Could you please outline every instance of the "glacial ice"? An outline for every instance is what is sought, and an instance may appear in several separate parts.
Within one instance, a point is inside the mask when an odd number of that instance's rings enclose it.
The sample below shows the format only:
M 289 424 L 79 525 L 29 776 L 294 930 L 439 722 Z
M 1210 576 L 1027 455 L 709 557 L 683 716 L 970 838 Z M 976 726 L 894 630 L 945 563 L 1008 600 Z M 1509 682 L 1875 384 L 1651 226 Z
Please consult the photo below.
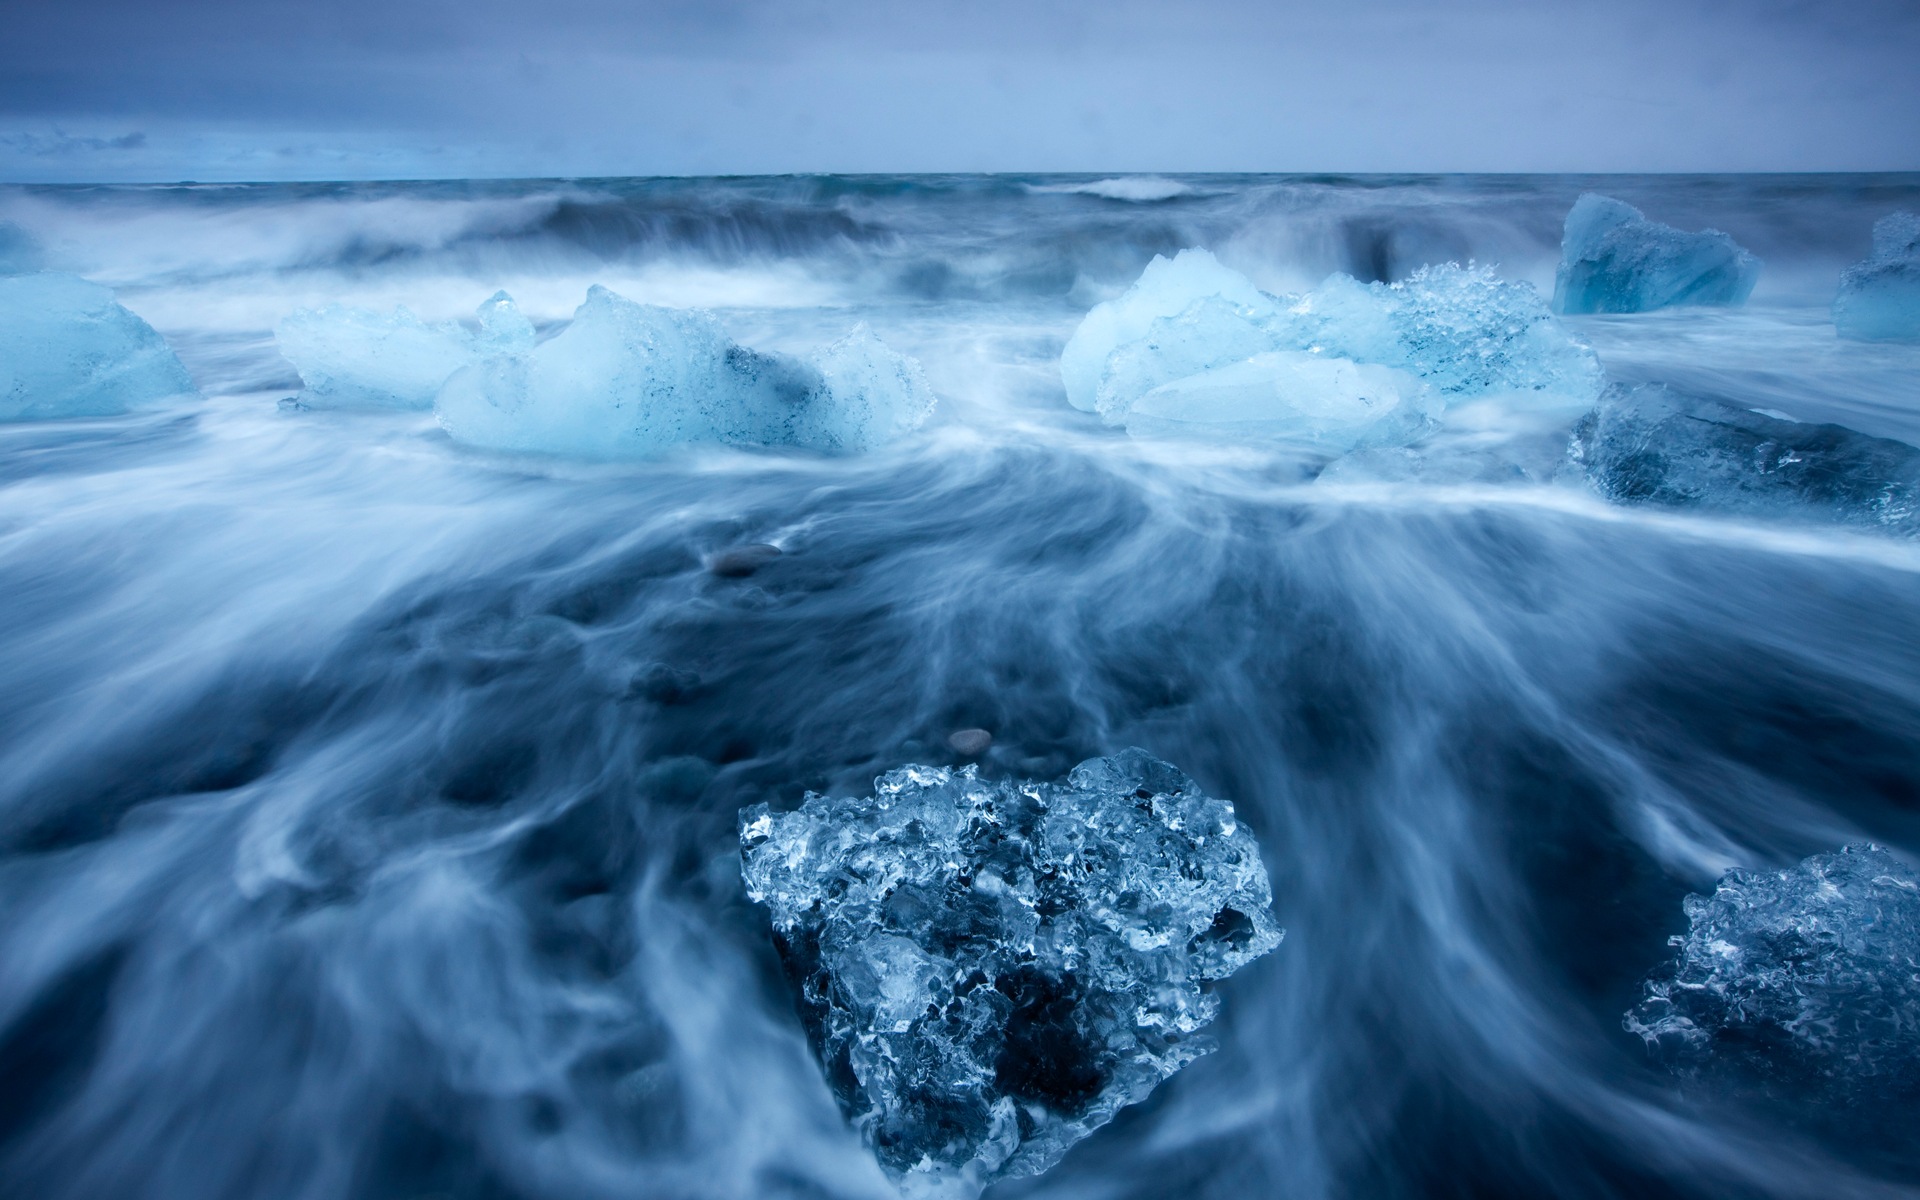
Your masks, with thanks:
M 1890 341 L 1920 341 L 1920 215 L 1900 211 L 1875 222 L 1871 257 L 1845 270 L 1833 309 L 1834 325 L 1841 336 L 1857 340 Z
M 116 301 L 111 289 L 62 272 L 0 276 L 0 420 L 15 421 L 118 414 L 175 396 L 195 393 L 195 387 L 184 366 L 158 332 Z
M 1576 425 L 1569 447 L 1569 461 L 1602 496 L 1614 502 L 1831 521 L 1883 530 L 1906 536 L 1920 535 L 1920 449 L 1892 440 L 1872 437 L 1836 425 L 1801 423 L 1679 393 L 1659 384 L 1617 385 L 1610 387 L 1594 410 Z
M 1496 395 L 1520 396 L 1529 405 L 1586 405 L 1598 395 L 1603 377 L 1596 356 L 1558 324 L 1529 284 L 1502 281 L 1489 269 L 1452 264 L 1425 268 L 1397 284 L 1365 284 L 1338 274 L 1304 295 L 1274 298 L 1203 250 L 1186 250 L 1171 260 L 1157 257 L 1127 294 L 1092 309 L 1061 355 L 1062 377 L 1071 403 L 1136 432 L 1225 423 L 1337 449 L 1414 436 L 1450 401 Z M 1307 358 L 1329 365 L 1312 369 Z
M 1916 1098 L 1920 1084 L 1920 874 L 1874 844 L 1854 844 L 1834 854 L 1815 855 L 1784 871 L 1729 871 L 1710 896 L 1692 895 L 1683 902 L 1689 930 L 1669 940 L 1678 956 L 1647 980 L 1644 997 L 1624 1018 L 1624 1028 L 1644 1039 L 1657 1058 L 1683 1077 L 1719 1079 L 1783 1099 L 1842 1104 Z
M 475 359 L 476 338 L 455 322 L 429 325 L 404 307 L 385 313 L 336 305 L 297 311 L 284 318 L 275 329 L 279 351 L 299 372 L 304 386 L 301 402 L 316 407 L 427 409 L 449 377 Z M 493 311 L 495 323 L 503 330 L 514 323 L 498 313 L 512 301 L 500 293 L 482 306 L 482 317 Z M 531 325 L 526 325 L 524 341 L 531 346 Z
M 810 793 L 798 810 L 782 814 L 760 805 L 741 812 L 743 875 L 750 898 L 768 907 L 777 950 L 796 988 L 802 1021 L 837 1099 L 883 1167 L 908 1196 L 971 1196 L 993 1179 L 1043 1172 L 1079 1140 L 1211 1047 L 1202 1033 L 1220 1005 L 1207 987 L 1280 944 L 1259 849 L 1228 803 L 1209 797 L 1177 769 L 1136 748 L 1075 766 L 1065 784 L 981 780 L 974 768 L 903 767 L 877 778 L 871 797 L 833 798 Z
M 441 424 L 459 441 L 494 449 L 613 459 L 648 457 L 688 443 L 803 447 L 832 452 L 857 452 L 883 444 L 922 424 L 936 403 L 916 363 L 890 350 L 863 325 L 805 361 L 738 345 L 704 312 L 640 305 L 601 287 L 594 287 L 566 330 L 536 348 L 529 337 L 486 348 L 441 387 L 434 407 Z
M 9 221 L 0 221 L 0 276 L 24 274 L 40 271 L 44 268 L 44 255 L 39 241 L 17 224 Z
M 1717 229 L 1690 233 L 1646 219 L 1638 209 L 1609 197 L 1588 193 L 1578 199 L 1565 220 L 1561 261 L 1557 270 L 1553 310 L 1565 314 L 1643 312 L 1673 306 L 1737 306 L 1745 302 L 1758 280 L 1760 261 Z

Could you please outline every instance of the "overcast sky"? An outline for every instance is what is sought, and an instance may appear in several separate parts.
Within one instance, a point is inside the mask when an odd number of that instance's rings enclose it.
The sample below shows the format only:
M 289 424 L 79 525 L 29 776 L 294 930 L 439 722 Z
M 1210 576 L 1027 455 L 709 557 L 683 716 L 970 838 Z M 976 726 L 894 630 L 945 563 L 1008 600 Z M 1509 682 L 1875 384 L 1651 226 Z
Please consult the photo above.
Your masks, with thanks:
M 0 0 L 0 178 L 16 180 L 326 178 L 876 171 L 1515 171 L 1920 169 L 1920 0 L 1320 0 L 1100 0 L 197 0 Z

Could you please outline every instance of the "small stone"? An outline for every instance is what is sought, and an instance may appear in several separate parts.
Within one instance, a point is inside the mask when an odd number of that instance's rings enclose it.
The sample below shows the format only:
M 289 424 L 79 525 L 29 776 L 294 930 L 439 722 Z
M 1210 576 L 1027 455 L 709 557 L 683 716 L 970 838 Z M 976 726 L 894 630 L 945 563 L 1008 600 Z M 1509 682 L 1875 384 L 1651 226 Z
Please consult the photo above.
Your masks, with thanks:
M 981 728 L 965 728 L 953 732 L 947 739 L 948 745 L 957 753 L 965 757 L 976 757 L 982 754 L 991 746 L 993 739 L 991 732 Z
M 711 574 L 723 578 L 744 578 L 750 576 L 763 566 L 784 554 L 779 547 L 764 543 L 753 543 L 735 547 L 715 553 L 707 558 L 706 567 Z

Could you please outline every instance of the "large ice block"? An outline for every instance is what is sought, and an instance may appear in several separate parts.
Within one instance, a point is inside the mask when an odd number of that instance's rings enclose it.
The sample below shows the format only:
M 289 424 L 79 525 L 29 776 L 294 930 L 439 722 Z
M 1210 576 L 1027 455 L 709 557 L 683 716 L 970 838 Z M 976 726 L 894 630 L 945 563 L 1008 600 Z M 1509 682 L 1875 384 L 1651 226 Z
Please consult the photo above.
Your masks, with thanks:
M 1872 437 L 1836 425 L 1797 423 L 1649 384 L 1610 387 L 1598 406 L 1575 427 L 1568 458 L 1601 495 L 1614 502 L 1838 522 L 1911 536 L 1920 535 L 1920 449 L 1892 440 Z
M 1565 220 L 1561 260 L 1556 276 L 1553 309 L 1561 313 L 1634 313 L 1681 305 L 1736 306 L 1744 303 L 1757 283 L 1761 262 L 1724 233 L 1710 229 L 1691 234 L 1647 219 L 1638 209 L 1609 197 L 1588 193 L 1578 199 Z
M 936 403 L 917 363 L 888 349 L 863 326 L 807 361 L 740 346 L 707 313 L 639 304 L 595 286 L 567 329 L 538 347 L 524 342 L 483 350 L 441 388 L 434 407 L 442 426 L 456 439 L 481 447 L 606 459 L 651 457 L 679 445 L 790 446 L 837 452 L 868 450 L 919 426 Z
M 1920 341 L 1920 215 L 1900 211 L 1875 222 L 1871 257 L 1845 270 L 1833 309 L 1835 328 L 1842 337 L 1859 340 Z
M 1647 980 L 1644 997 L 1624 1018 L 1625 1029 L 1641 1037 L 1659 1060 L 1681 1075 L 1793 1102 L 1844 1106 L 1920 1097 L 1920 873 L 1879 846 L 1856 843 L 1835 854 L 1817 854 L 1784 871 L 1731 871 L 1709 896 L 1693 895 L 1684 900 L 1688 931 L 1671 939 L 1677 957 Z
M 69 274 L 41 272 L 0 277 L 0 420 L 13 421 L 116 414 L 196 391 L 186 369 L 160 334 L 139 317 L 118 303 L 110 289 Z
M 1531 285 L 1501 280 L 1489 269 L 1451 264 L 1423 269 L 1398 284 L 1363 284 L 1339 274 L 1302 296 L 1271 297 L 1203 251 L 1188 250 L 1172 260 L 1156 259 L 1127 294 L 1090 312 L 1062 354 L 1062 375 L 1071 401 L 1133 431 L 1202 430 L 1215 424 L 1335 449 L 1417 433 L 1450 400 L 1504 395 L 1529 405 L 1578 408 L 1593 402 L 1603 377 L 1595 355 L 1555 320 Z
M 1081 763 L 1063 783 L 982 780 L 973 768 L 903 767 L 878 778 L 872 796 L 838 799 L 810 793 L 797 811 L 776 814 L 763 804 L 742 812 L 743 874 L 749 896 L 769 909 L 775 943 L 795 987 L 802 1021 L 837 1100 L 884 1168 L 909 1196 L 971 1197 L 993 1179 L 1043 1172 L 1075 1143 L 1211 1047 L 1203 1032 L 1220 1005 L 1209 986 L 1274 948 L 1281 940 L 1258 847 L 1229 804 L 1207 795 L 1179 770 L 1137 749 Z

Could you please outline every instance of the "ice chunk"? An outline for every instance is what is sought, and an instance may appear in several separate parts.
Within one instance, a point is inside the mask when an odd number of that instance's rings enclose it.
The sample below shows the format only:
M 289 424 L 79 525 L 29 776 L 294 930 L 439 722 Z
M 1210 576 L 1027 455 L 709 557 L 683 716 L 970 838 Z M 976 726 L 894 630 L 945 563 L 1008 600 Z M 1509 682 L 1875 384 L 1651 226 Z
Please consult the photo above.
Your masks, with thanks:
M 298 371 L 304 385 L 301 402 L 316 407 L 430 409 L 437 393 L 451 375 L 475 359 L 475 338 L 455 322 L 429 325 L 402 306 L 389 313 L 332 305 L 320 309 L 300 310 L 284 318 L 275 329 L 279 351 Z M 486 302 L 489 307 L 505 299 L 503 295 Z
M 1247 359 L 1195 373 L 1153 388 L 1128 408 L 1124 419 L 1130 432 L 1175 430 L 1190 425 L 1230 426 L 1242 432 L 1289 439 L 1342 451 L 1373 437 L 1404 440 L 1423 429 L 1437 405 L 1423 382 L 1406 372 L 1298 351 L 1261 352 Z
M 1920 450 L 1900 442 L 1868 436 L 1840 426 L 1789 421 L 1710 400 L 1689 397 L 1658 384 L 1613 386 L 1574 430 L 1568 456 L 1601 495 L 1614 502 L 1827 520 L 1882 529 L 1910 537 L 1920 533 Z
M 756 351 L 731 341 L 710 314 L 638 304 L 596 286 L 563 332 L 537 348 L 522 341 L 502 352 L 489 352 L 448 380 L 434 404 L 441 424 L 460 441 L 489 448 L 610 459 L 646 457 L 688 443 L 804 447 L 836 452 L 871 449 L 920 425 L 936 403 L 916 363 L 889 350 L 864 326 L 807 361 Z
M 41 245 L 34 237 L 15 223 L 8 221 L 0 221 L 0 276 L 32 273 L 42 270 L 44 266 L 44 258 Z
M 1187 249 L 1171 260 L 1156 255 L 1135 284 L 1121 297 L 1093 307 L 1063 349 L 1061 368 L 1068 399 L 1075 407 L 1108 415 L 1153 385 L 1102 403 L 1102 388 L 1114 351 L 1140 342 L 1154 344 L 1155 322 L 1180 317 L 1202 301 L 1214 301 L 1191 321 L 1178 353 L 1183 370 L 1169 367 L 1155 383 L 1275 347 L 1264 330 L 1277 312 L 1277 302 L 1239 273 L 1224 266 L 1205 249 Z
M 780 815 L 762 805 L 742 811 L 743 875 L 750 898 L 768 907 L 776 946 L 796 987 L 802 1020 L 836 1097 L 882 1165 L 908 1195 L 970 1196 L 994 1178 L 1037 1174 L 1076 1142 L 1211 1047 L 1202 1033 L 1220 1004 L 1207 987 L 1280 944 L 1258 846 L 1227 803 L 1207 796 L 1176 768 L 1135 749 L 1081 763 L 1062 784 L 981 781 L 974 768 L 903 767 L 878 778 L 872 796 L 846 799 L 809 794 L 798 810 Z
M 110 289 L 69 274 L 44 272 L 0 277 L 0 420 L 12 421 L 115 414 L 195 391 L 191 378 L 167 342 L 142 319 L 118 303 Z
M 1736 306 L 1744 303 L 1754 288 L 1761 266 L 1759 260 L 1716 229 L 1691 234 L 1647 219 L 1638 209 L 1612 198 L 1590 193 L 1580 196 L 1566 218 L 1553 306 L 1560 313 L 1632 313 L 1680 305 Z
M 1339 274 L 1305 295 L 1280 298 L 1266 295 L 1203 251 L 1187 250 L 1174 260 L 1156 259 L 1129 293 L 1090 312 L 1062 354 L 1062 374 L 1071 401 L 1131 430 L 1253 421 L 1270 434 L 1338 445 L 1411 434 L 1448 399 L 1518 394 L 1528 405 L 1585 406 L 1598 395 L 1603 377 L 1594 353 L 1564 330 L 1529 284 L 1501 280 L 1489 269 L 1451 264 L 1423 269 L 1398 284 L 1363 284 Z M 1393 394 L 1398 402 L 1355 408 L 1359 379 L 1370 398 Z M 1332 426 L 1301 419 L 1304 413 L 1345 413 Z M 1302 365 L 1303 354 L 1338 364 L 1316 372 Z M 1366 410 L 1391 420 L 1371 428 L 1357 418 Z M 1221 407 L 1228 387 L 1240 402 Z M 1257 395 L 1267 397 L 1264 409 L 1255 412 Z M 1196 402 L 1183 412 L 1177 406 L 1188 397 Z M 1256 377 L 1269 386 L 1248 390 Z M 1419 398 L 1423 386 L 1439 398 Z
M 1847 269 L 1842 275 L 1840 291 L 1833 308 L 1835 327 L 1841 336 L 1858 340 L 1920 340 L 1920 215 L 1901 211 L 1883 218 L 1874 226 L 1873 251 L 1868 259 Z
M 1689 930 L 1671 939 L 1678 957 L 1648 980 L 1643 1000 L 1625 1015 L 1624 1028 L 1640 1036 L 1659 1059 L 1684 1077 L 1717 1079 L 1790 1101 L 1851 1104 L 1902 1095 L 1911 1102 L 1920 1076 L 1920 874 L 1878 846 L 1858 843 L 1779 872 L 1731 871 L 1710 896 L 1692 895 L 1683 902 Z

